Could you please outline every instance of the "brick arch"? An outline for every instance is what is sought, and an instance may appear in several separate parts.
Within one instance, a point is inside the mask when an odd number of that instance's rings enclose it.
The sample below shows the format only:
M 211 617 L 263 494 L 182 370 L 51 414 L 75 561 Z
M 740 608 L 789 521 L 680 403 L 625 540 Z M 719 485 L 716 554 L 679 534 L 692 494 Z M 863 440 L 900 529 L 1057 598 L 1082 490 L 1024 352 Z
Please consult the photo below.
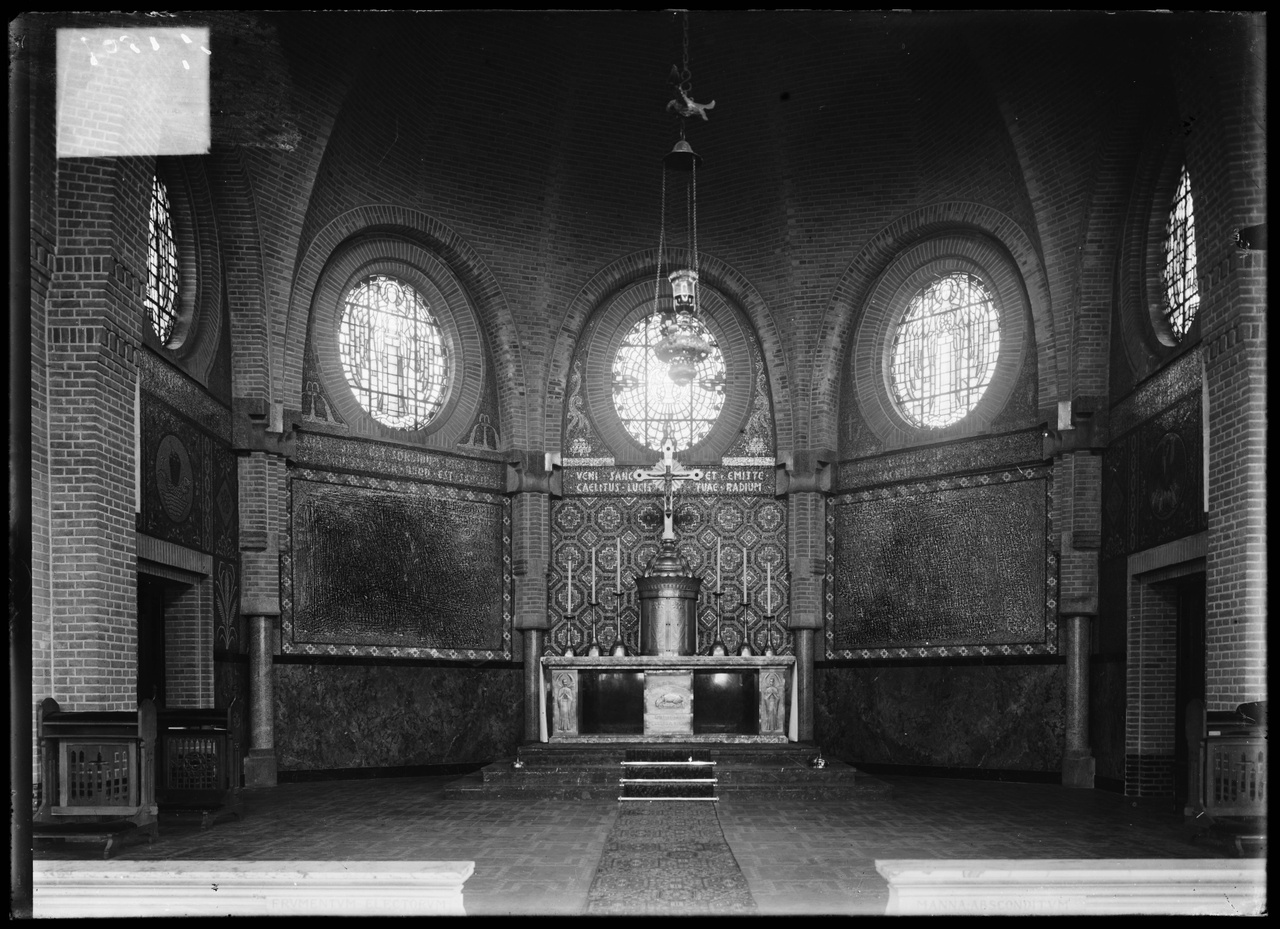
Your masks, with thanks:
M 493 374 L 499 409 L 499 431 L 506 447 L 528 447 L 524 419 L 518 412 L 526 388 L 515 322 L 497 280 L 472 247 L 450 228 L 422 211 L 390 204 L 370 204 L 346 211 L 319 229 L 304 250 L 296 271 L 290 299 L 280 379 L 281 395 L 289 402 L 300 402 L 303 391 L 303 370 L 306 342 L 314 298 L 328 259 L 345 243 L 358 235 L 383 234 L 403 237 L 425 248 L 458 280 L 477 316 L 490 355 L 487 367 Z
M 1038 391 L 1041 405 L 1054 402 L 1063 388 L 1065 374 L 1059 371 L 1052 350 L 1054 331 L 1050 291 L 1042 257 L 1031 238 L 1013 219 L 993 208 L 969 201 L 944 201 L 905 214 L 875 235 L 850 263 L 833 292 L 820 326 L 821 338 L 815 355 L 809 409 L 809 429 L 812 447 L 838 448 L 840 389 L 854 331 L 873 286 L 900 253 L 922 241 L 950 234 L 979 234 L 990 238 L 1006 249 L 1020 275 L 1029 301 L 1039 376 Z
M 543 447 L 553 449 L 561 448 L 565 397 L 573 355 L 592 314 L 634 283 L 654 280 L 658 265 L 659 249 L 637 251 L 615 261 L 595 274 L 571 301 L 557 327 L 558 334 L 548 363 Z M 760 348 L 765 367 L 773 410 L 776 446 L 779 450 L 793 448 L 795 427 L 789 375 L 781 338 L 765 300 L 743 275 L 724 262 L 704 253 L 699 255 L 699 277 L 743 312 L 749 322 Z M 684 253 L 669 249 L 662 254 L 662 266 L 669 269 L 677 265 Z
M 232 394 L 235 398 L 270 400 L 273 395 L 271 379 L 273 353 L 265 292 L 259 221 L 249 177 L 238 151 L 216 149 L 209 157 L 207 166 L 223 249 L 224 287 L 228 306 L 231 343 Z
M 1122 258 L 1127 191 L 1132 181 L 1132 167 L 1143 141 L 1144 130 L 1142 114 L 1153 112 L 1153 100 L 1136 98 L 1124 103 L 1109 123 L 1110 129 L 1098 160 L 1098 168 L 1094 176 L 1083 240 L 1077 263 L 1078 298 L 1071 353 L 1073 363 L 1071 396 L 1105 397 L 1111 390 L 1111 329 L 1117 274 Z

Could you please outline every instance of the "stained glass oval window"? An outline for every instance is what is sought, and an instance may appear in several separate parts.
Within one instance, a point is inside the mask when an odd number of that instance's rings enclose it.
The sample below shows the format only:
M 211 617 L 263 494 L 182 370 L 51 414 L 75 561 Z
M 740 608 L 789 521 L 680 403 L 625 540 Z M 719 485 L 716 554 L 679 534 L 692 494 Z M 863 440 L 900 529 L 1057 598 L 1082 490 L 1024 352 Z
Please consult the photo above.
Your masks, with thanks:
M 999 313 L 980 278 L 968 273 L 951 273 L 932 282 L 915 294 L 896 330 L 892 352 L 891 377 L 896 403 L 903 416 L 915 426 L 937 428 L 956 423 L 974 409 L 992 380 L 998 359 L 1000 342 Z
M 448 352 L 441 330 L 420 293 L 406 282 L 388 275 L 371 275 L 350 288 L 344 300 L 339 331 L 339 349 L 346 378 L 359 402 L 377 421 L 392 428 L 412 430 L 424 428 L 440 410 L 446 398 L 448 383 Z
M 1175 340 L 1181 342 L 1190 329 L 1197 313 L 1199 301 L 1196 268 L 1196 254 L 1193 205 L 1188 172 L 1184 166 L 1166 223 L 1164 281 L 1166 298 L 1163 312 Z
M 153 176 L 153 188 L 150 206 L 149 227 L 147 289 L 144 301 L 152 325 L 163 344 L 168 345 L 173 338 L 177 317 L 178 273 L 178 257 L 172 223 L 172 213 L 167 188 L 158 176 Z
M 717 421 L 725 401 L 725 362 L 714 336 L 699 319 L 690 318 L 687 324 L 691 332 L 701 337 L 711 351 L 697 364 L 693 379 L 686 385 L 680 385 L 671 379 L 668 365 L 655 356 L 655 348 L 663 337 L 661 314 L 652 313 L 636 323 L 623 339 L 614 358 L 612 386 L 614 407 L 628 434 L 648 449 L 659 451 L 669 438 L 677 451 L 691 447 L 706 438 Z

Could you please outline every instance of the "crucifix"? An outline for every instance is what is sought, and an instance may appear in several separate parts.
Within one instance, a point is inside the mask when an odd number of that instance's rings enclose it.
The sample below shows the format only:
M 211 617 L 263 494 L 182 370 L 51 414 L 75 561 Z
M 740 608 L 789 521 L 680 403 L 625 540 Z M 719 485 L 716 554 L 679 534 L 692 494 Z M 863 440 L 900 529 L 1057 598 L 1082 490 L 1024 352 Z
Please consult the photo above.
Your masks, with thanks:
M 637 469 L 632 476 L 635 481 L 662 481 L 664 490 L 664 519 L 663 540 L 675 540 L 673 516 L 673 498 L 676 482 L 700 481 L 704 473 L 700 470 L 687 469 L 674 459 L 674 443 L 668 438 L 663 445 L 663 457 L 650 469 Z

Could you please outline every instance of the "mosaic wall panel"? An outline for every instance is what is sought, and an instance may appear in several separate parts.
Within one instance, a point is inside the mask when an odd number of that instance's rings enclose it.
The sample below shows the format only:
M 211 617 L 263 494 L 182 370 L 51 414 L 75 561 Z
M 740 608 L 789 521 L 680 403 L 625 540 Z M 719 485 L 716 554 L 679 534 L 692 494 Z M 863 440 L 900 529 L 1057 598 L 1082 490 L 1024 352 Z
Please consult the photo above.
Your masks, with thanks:
M 663 528 L 662 498 L 648 484 L 633 481 L 628 469 L 602 468 L 579 471 L 564 469 L 565 498 L 552 502 L 552 561 L 549 571 L 550 630 L 546 653 L 559 655 L 569 646 L 579 649 L 590 641 L 593 614 L 598 642 L 611 648 L 620 623 L 622 640 L 634 653 L 639 643 L 639 608 L 634 581 L 658 552 Z M 715 639 L 717 627 L 717 599 L 714 595 L 718 540 L 720 544 L 721 597 L 720 634 L 731 653 L 739 649 L 745 635 L 757 652 L 764 651 L 772 629 L 773 647 L 780 654 L 791 654 L 790 636 L 782 634 L 789 619 L 785 503 L 772 498 L 773 467 L 704 469 L 703 480 L 677 493 L 673 510 L 679 551 L 690 564 L 692 574 L 705 579 L 697 607 L 699 652 L 707 653 Z M 596 559 L 596 608 L 590 608 L 592 552 Z M 622 598 L 615 598 L 621 551 Z M 569 592 L 570 562 L 573 576 L 572 603 Z M 744 551 L 746 571 L 744 606 Z M 765 616 L 772 609 L 773 621 Z
M 939 479 L 868 490 L 837 497 L 828 511 L 827 658 L 941 657 L 959 655 L 1054 653 L 1057 649 L 1056 609 L 1057 559 L 1049 543 L 1049 469 L 1038 467 Z
M 520 668 L 424 667 L 400 663 L 368 665 L 276 663 L 274 681 L 276 712 L 275 746 L 281 771 L 303 771 L 386 767 L 490 761 L 514 755 L 521 739 L 523 720 L 523 672 Z
M 957 768 L 1042 771 L 1060 771 L 1065 723 L 1065 669 L 1064 665 L 967 666 L 933 663 L 861 668 L 818 666 L 815 671 L 815 738 L 831 756 L 850 761 Z
M 215 652 L 240 652 L 244 645 L 243 619 L 239 610 L 238 476 L 236 458 L 228 442 L 207 430 L 165 402 L 144 390 L 141 395 L 142 438 L 141 449 L 141 510 L 137 528 L 144 534 L 213 555 Z M 180 397 L 195 389 L 184 379 L 180 378 L 171 385 Z M 184 406 L 198 410 L 208 401 L 190 399 Z
M 510 598 L 510 517 L 508 501 L 500 495 L 454 487 L 297 469 L 290 474 L 291 552 L 282 556 L 282 649 L 294 653 L 510 660 L 512 641 Z
M 1203 502 L 1203 445 L 1201 396 L 1195 392 L 1113 441 L 1105 453 L 1103 472 L 1103 560 L 1117 558 L 1205 530 L 1207 523 Z

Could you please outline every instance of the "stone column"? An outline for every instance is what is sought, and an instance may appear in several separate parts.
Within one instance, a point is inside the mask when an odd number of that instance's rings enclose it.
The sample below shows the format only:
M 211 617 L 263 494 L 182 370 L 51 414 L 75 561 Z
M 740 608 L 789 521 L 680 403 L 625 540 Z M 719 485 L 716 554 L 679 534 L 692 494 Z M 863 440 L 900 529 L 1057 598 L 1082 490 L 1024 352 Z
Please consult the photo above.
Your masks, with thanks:
M 559 474 L 550 454 L 519 451 L 508 463 L 507 493 L 513 497 L 512 514 L 514 597 L 514 625 L 524 640 L 524 740 L 536 742 L 540 739 L 539 705 L 543 683 L 540 659 L 544 651 L 547 631 L 550 625 L 548 611 L 548 572 L 550 541 L 550 501 L 555 483 L 557 493 Z
M 273 662 L 277 615 L 256 613 L 247 616 L 249 631 L 250 698 L 249 703 L 250 738 L 248 755 L 244 761 L 245 786 L 249 788 L 274 787 L 277 783 L 277 765 L 274 744 Z
M 242 589 L 241 612 L 247 619 L 250 651 L 250 748 L 243 765 L 246 787 L 271 787 L 277 784 L 277 765 L 274 746 L 273 656 L 279 648 L 280 586 L 280 557 L 288 548 L 287 480 L 286 464 L 296 451 L 296 415 L 291 410 L 288 416 L 280 404 L 270 404 L 261 398 L 233 398 L 232 413 L 233 445 L 237 453 L 240 528 L 239 532 Z
M 1089 737 L 1089 634 L 1091 616 L 1083 614 L 1062 616 L 1067 661 L 1065 739 L 1062 772 L 1063 787 L 1092 789 L 1094 785 L 1095 761 L 1091 753 Z
M 826 570 L 826 497 L 831 487 L 830 463 L 835 456 L 827 450 L 812 450 L 779 456 L 778 494 L 787 498 L 788 535 L 790 570 L 790 596 L 788 629 L 792 633 L 796 662 L 797 711 L 798 715 L 797 735 L 800 741 L 811 741 L 815 738 L 814 695 L 815 631 L 821 634 L 825 619 L 823 586 Z

